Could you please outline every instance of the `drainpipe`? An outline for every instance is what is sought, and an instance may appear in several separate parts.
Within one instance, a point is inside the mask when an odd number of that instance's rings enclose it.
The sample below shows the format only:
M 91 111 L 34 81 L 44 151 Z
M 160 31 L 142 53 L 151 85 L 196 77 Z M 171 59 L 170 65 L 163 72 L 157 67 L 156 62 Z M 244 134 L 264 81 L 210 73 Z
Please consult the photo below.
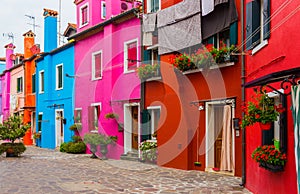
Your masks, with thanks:
M 245 81 L 245 55 L 243 54 L 244 52 L 244 0 L 241 0 L 241 41 L 242 45 L 241 50 L 242 53 L 241 58 L 241 73 L 242 91 L 242 103 L 246 102 L 245 101 L 245 85 L 244 87 Z M 246 128 L 243 128 L 242 131 L 242 181 L 241 186 L 245 186 L 246 180 L 246 136 Z M 242 112 L 242 118 L 244 118 L 244 112 Z
M 145 81 L 141 80 L 141 90 L 140 103 L 141 111 L 143 111 L 145 107 L 144 108 L 145 100 Z M 141 26 L 140 24 L 141 38 L 141 58 L 142 60 L 141 59 L 142 63 L 144 58 L 144 54 L 143 37 L 143 20 L 144 19 L 140 18 L 140 22 Z M 144 1 L 142 1 L 142 9 L 144 15 Z

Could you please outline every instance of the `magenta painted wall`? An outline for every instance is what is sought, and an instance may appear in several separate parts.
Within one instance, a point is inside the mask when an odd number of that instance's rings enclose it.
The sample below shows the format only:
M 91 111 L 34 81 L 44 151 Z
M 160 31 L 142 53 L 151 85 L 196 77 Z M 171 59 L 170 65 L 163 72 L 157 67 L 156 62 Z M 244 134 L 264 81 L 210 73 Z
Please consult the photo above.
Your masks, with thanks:
M 10 71 L 6 71 L 3 75 L 1 85 L 2 83 L 1 89 L 2 87 L 2 111 L 3 119 L 4 119 L 8 118 L 9 114 L 10 106 L 10 79 L 11 81 Z M 9 44 L 5 46 L 6 50 L 6 70 L 8 70 L 13 66 L 13 62 L 10 58 L 10 57 L 14 52 L 14 48 L 16 47 L 12 44 Z
M 118 132 L 117 122 L 114 120 L 109 120 L 105 118 L 105 114 L 112 112 L 119 114 L 119 121 L 123 123 L 123 104 L 115 102 L 116 100 L 120 101 L 127 100 L 131 101 L 136 99 L 140 100 L 140 81 L 135 72 L 129 73 L 124 73 L 124 42 L 135 39 L 138 39 L 138 45 L 140 45 L 140 20 L 136 18 L 132 19 L 117 25 L 110 24 L 104 27 L 104 30 L 90 37 L 80 40 L 75 43 L 75 70 L 76 74 L 75 85 L 75 108 L 82 108 L 82 127 L 81 136 L 88 131 L 88 107 L 93 103 L 101 103 L 101 109 L 99 121 L 99 132 L 104 132 L 109 135 L 118 135 L 118 141 L 116 146 L 110 146 L 107 157 L 112 158 L 119 159 L 124 152 L 123 146 L 124 142 L 123 132 Z M 103 62 L 103 78 L 92 82 L 92 53 L 102 50 Z M 115 6 L 116 2 L 106 0 L 107 10 L 107 16 L 109 16 L 110 4 Z M 138 59 L 141 59 L 139 52 L 138 54 Z M 99 19 L 95 18 L 96 22 Z

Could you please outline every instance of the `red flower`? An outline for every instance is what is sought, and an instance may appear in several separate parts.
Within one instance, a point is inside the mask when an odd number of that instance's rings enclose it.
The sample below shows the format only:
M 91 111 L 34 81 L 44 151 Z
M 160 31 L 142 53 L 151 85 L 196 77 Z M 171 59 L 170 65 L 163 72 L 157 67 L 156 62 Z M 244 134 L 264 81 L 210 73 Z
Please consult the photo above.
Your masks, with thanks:
M 256 119 L 259 119 L 260 117 L 259 113 L 258 115 L 257 113 L 255 116 Z

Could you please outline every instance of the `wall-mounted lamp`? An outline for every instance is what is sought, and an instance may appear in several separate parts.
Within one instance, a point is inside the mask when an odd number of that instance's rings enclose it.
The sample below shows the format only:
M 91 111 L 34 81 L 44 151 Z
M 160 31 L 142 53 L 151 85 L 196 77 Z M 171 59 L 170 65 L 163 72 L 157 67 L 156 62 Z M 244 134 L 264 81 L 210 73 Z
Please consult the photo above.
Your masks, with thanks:
M 67 73 L 66 72 L 65 76 L 71 78 L 75 78 L 79 76 L 74 75 L 70 75 Z
M 198 109 L 199 111 L 204 110 L 204 106 L 203 105 L 199 105 Z
M 238 118 L 233 118 L 233 126 L 235 130 L 240 130 L 240 124 L 239 123 L 240 119 Z

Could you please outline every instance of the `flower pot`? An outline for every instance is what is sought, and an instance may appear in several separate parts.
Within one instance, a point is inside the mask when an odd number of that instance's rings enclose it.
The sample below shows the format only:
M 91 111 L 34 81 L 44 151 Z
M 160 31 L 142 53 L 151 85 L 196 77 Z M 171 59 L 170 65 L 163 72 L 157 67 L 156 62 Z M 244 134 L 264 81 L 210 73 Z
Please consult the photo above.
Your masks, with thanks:
M 92 153 L 91 159 L 92 158 L 97 158 L 96 154 L 95 154 L 97 151 L 97 145 L 91 144 L 90 146 L 90 150 Z
M 103 160 L 107 160 L 106 153 L 107 155 L 108 150 L 107 146 L 109 145 L 105 144 L 100 144 L 100 151 L 102 155 L 101 159 Z
M 284 170 L 284 166 L 280 165 L 276 165 L 268 163 L 262 162 L 259 164 L 259 167 L 261 167 L 272 172 L 280 172 Z
M 266 123 L 264 124 L 260 122 L 259 124 L 261 129 L 264 130 L 270 130 L 271 126 L 271 122 Z

